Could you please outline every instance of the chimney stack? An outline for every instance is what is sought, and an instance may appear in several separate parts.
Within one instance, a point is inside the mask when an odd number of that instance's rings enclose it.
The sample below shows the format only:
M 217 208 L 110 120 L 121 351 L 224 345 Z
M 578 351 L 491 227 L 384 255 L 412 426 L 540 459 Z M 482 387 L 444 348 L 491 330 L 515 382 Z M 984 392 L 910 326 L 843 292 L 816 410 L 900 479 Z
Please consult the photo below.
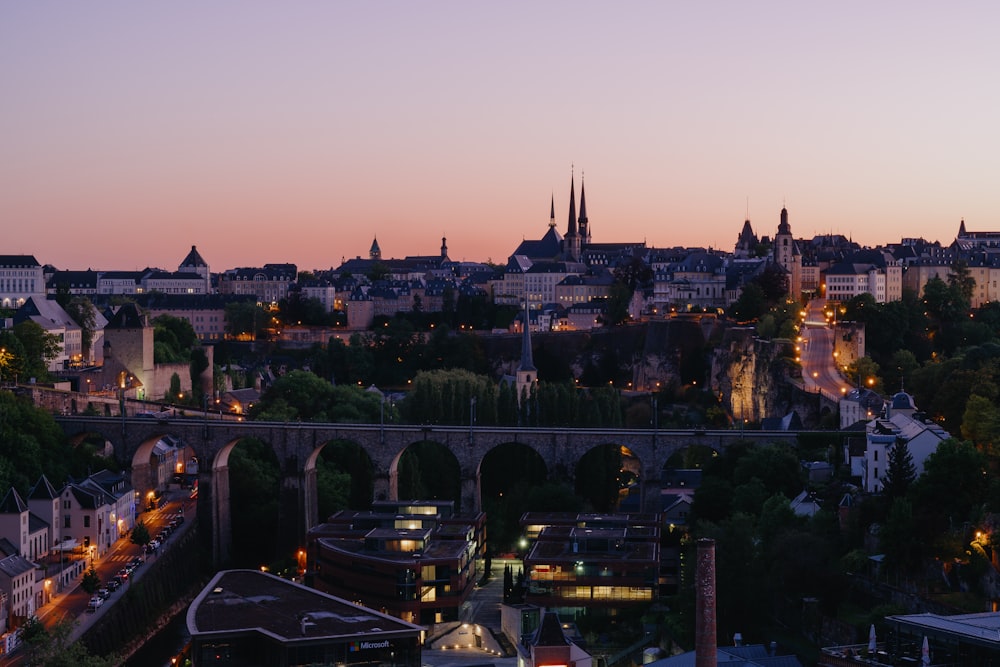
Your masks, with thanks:
M 717 667 L 716 593 L 715 558 L 715 542 L 711 539 L 699 539 L 697 543 L 696 587 L 695 667 Z

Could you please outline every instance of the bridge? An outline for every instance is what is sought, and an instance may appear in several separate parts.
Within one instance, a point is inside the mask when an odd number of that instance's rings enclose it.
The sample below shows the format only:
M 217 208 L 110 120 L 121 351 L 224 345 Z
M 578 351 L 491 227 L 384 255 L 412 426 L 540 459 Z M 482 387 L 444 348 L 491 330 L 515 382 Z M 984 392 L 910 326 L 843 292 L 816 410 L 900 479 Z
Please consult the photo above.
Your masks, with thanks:
M 456 458 L 461 476 L 461 506 L 464 511 L 481 509 L 480 470 L 487 453 L 501 445 L 516 443 L 533 449 L 545 463 L 549 479 L 573 481 L 577 462 L 591 449 L 604 445 L 626 446 L 639 463 L 642 511 L 658 511 L 661 473 L 670 456 L 692 446 L 704 446 L 721 453 L 737 443 L 797 442 L 798 433 L 782 431 L 617 429 L 466 426 L 244 422 L 192 419 L 156 419 L 74 416 L 56 416 L 56 420 L 71 440 L 97 435 L 113 445 L 116 457 L 131 474 L 132 485 L 143 497 L 155 484 L 150 458 L 155 443 L 165 436 L 173 436 L 193 449 L 199 461 L 198 519 L 201 534 L 210 535 L 213 562 L 224 563 L 230 558 L 232 531 L 228 465 L 229 454 L 242 439 L 253 438 L 269 443 L 279 464 L 281 477 L 281 516 L 296 517 L 293 525 L 286 526 L 289 550 L 304 543 L 305 533 L 317 523 L 316 462 L 324 446 L 335 441 L 353 441 L 366 452 L 374 466 L 374 498 L 396 500 L 398 463 L 406 447 L 425 440 L 445 446 Z

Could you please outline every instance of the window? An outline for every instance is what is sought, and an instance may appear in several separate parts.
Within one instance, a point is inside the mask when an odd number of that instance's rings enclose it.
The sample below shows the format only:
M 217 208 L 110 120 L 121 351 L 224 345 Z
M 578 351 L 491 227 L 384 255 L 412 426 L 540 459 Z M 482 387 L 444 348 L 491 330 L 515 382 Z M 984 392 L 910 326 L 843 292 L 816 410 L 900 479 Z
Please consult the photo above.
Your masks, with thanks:
M 84 516 L 83 519 L 84 524 L 84 528 L 89 528 L 90 526 L 90 516 Z
M 65 516 L 64 519 L 64 528 L 68 529 L 71 528 L 71 517 L 69 516 Z

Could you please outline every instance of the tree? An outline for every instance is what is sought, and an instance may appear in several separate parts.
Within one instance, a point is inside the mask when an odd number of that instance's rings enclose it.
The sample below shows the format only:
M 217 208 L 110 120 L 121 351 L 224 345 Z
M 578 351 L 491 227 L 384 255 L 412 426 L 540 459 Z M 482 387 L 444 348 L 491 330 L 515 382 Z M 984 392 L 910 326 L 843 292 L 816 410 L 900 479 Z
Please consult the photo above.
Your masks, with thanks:
M 880 549 L 884 552 L 887 566 L 902 573 L 908 572 L 918 561 L 919 545 L 920 541 L 914 538 L 917 531 L 911 504 L 905 497 L 895 497 L 892 502 L 888 515 L 881 529 L 879 536 Z
M 900 498 L 904 497 L 913 483 L 916 479 L 916 469 L 906 441 L 899 437 L 889 450 L 886 473 L 883 488 L 884 495 L 890 499 Z
M 189 360 L 191 351 L 199 345 L 198 337 L 192 325 L 187 319 L 180 318 L 169 315 L 160 315 L 153 320 L 154 330 L 154 356 L 156 363 L 184 362 Z
M 93 595 L 101 585 L 101 580 L 96 570 L 92 564 L 91 566 L 84 574 L 81 580 L 81 587 L 89 594 Z
M 730 308 L 730 312 L 734 319 L 740 322 L 748 322 L 759 318 L 767 311 L 767 305 L 764 290 L 757 282 L 750 281 L 741 290 L 740 295 Z
M 150 542 L 151 538 L 149 531 L 143 520 L 140 520 L 134 527 L 131 533 L 130 539 L 131 543 L 142 546 L 144 546 Z
M 89 360 L 96 327 L 96 309 L 87 296 L 73 296 L 63 307 L 67 313 L 81 329 L 81 341 L 82 355 L 85 360 Z
M 169 402 L 175 402 L 179 401 L 182 393 L 180 378 L 177 373 L 172 373 L 169 384 L 169 388 L 165 398 Z
M 966 407 L 963 417 L 961 431 L 963 438 L 971 441 L 985 453 L 991 456 L 1000 428 L 1000 412 L 993 401 L 977 394 L 972 394 L 966 403 Z
M 25 355 L 25 371 L 30 377 L 43 378 L 48 377 L 48 366 L 59 354 L 62 348 L 58 335 L 47 333 L 37 322 L 26 320 L 14 326 L 13 331 L 23 347 Z
M 73 622 L 64 620 L 47 629 L 41 621 L 33 617 L 28 620 L 22 630 L 21 638 L 27 646 L 28 664 L 39 667 L 111 667 L 122 663 L 122 658 L 115 654 L 104 656 L 95 656 L 90 654 L 84 643 L 72 640 Z
M 262 336 L 268 322 L 268 316 L 260 306 L 253 300 L 241 300 L 227 303 L 225 307 L 225 325 L 227 334 L 235 338 L 243 338 L 256 339 Z
M 622 324 L 628 320 L 629 316 L 629 307 L 633 294 L 633 292 L 626 283 L 620 280 L 616 280 L 610 285 L 604 319 L 610 326 L 617 326 Z

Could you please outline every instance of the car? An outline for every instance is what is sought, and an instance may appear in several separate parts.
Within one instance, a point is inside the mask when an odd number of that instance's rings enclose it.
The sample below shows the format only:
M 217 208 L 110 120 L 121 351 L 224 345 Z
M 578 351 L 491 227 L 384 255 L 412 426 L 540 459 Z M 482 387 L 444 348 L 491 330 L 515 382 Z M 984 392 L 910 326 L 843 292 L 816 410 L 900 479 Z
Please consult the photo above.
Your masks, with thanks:
M 121 587 L 123 583 L 123 579 L 119 576 L 116 575 L 108 580 L 106 587 L 109 591 L 113 593 Z
M 178 524 L 183 524 L 185 520 L 185 518 L 183 514 L 179 512 L 173 521 L 177 523 Z
M 130 577 L 132 570 L 129 566 L 126 566 L 121 569 L 117 575 L 120 578 L 122 582 L 126 581 Z
M 111 593 L 109 589 L 105 587 L 101 587 L 96 591 L 96 595 L 102 599 L 102 601 L 107 599 L 110 597 Z
M 150 554 L 156 551 L 159 546 L 159 542 L 155 539 L 154 539 L 145 545 L 145 553 Z
M 100 596 L 93 595 L 88 603 L 87 610 L 89 612 L 95 612 L 99 607 L 103 605 L 104 601 Z
M 143 561 L 142 557 L 136 556 L 131 559 L 130 564 L 133 568 L 133 569 L 138 567 L 142 565 Z

